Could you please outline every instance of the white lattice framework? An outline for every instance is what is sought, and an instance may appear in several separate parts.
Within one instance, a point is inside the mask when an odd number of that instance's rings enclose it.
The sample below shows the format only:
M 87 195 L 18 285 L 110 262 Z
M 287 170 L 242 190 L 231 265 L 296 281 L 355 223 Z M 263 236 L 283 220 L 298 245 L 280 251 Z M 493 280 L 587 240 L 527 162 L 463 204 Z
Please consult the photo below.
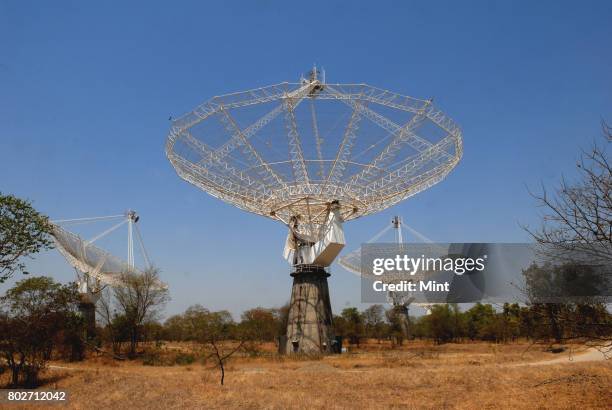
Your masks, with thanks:
M 136 266 L 134 247 L 134 232 L 136 236 L 136 241 L 139 246 L 143 262 L 142 266 L 146 269 L 151 267 L 151 263 L 143 242 L 141 234 L 137 224 L 139 218 L 134 211 L 128 211 L 124 214 L 89 218 L 82 218 L 52 221 L 52 237 L 58 250 L 72 267 L 77 271 L 79 287 L 83 293 L 96 293 L 105 286 L 122 286 L 121 276 L 127 273 L 140 275 L 144 272 Z M 95 245 L 95 242 L 127 225 L 127 260 L 123 260 L 104 249 Z M 91 224 L 99 222 L 113 222 L 113 225 L 87 240 L 78 234 L 68 230 L 67 226 Z M 167 288 L 166 284 L 160 282 L 157 286 Z
M 381 251 L 378 253 L 381 257 L 390 251 L 393 252 L 387 256 L 392 258 L 405 247 L 406 250 L 410 249 L 410 246 L 416 243 L 425 243 L 430 244 L 440 252 L 444 252 L 446 249 L 439 248 L 434 244 L 432 240 L 404 223 L 401 217 L 395 216 L 390 224 L 365 243 L 370 244 L 381 244 Z M 434 272 L 419 271 L 412 275 L 399 274 L 395 275 L 388 273 L 382 276 L 375 276 L 368 270 L 362 270 L 362 249 L 361 247 L 345 254 L 337 262 L 346 270 L 359 276 L 364 279 L 373 281 L 380 280 L 385 283 L 389 283 L 396 284 L 406 280 L 410 280 L 414 282 L 425 280 L 429 274 Z M 403 292 L 387 292 L 387 299 L 393 306 L 402 305 L 406 306 L 413 304 L 422 308 L 429 312 L 434 304 L 430 303 L 411 303 L 414 299 L 409 293 Z M 416 242 L 404 242 L 403 229 L 407 230 L 416 240 Z M 392 237 L 388 234 L 391 230 L 394 232 Z
M 460 161 L 462 154 L 462 136 L 460 128 L 428 100 L 412 98 L 363 84 L 328 84 L 318 80 L 316 74 L 298 83 L 286 83 L 215 97 L 173 121 L 166 145 L 166 154 L 180 177 L 210 194 L 244 210 L 275 219 L 288 225 L 297 220 L 299 233 L 316 240 L 327 217 L 331 203 L 338 202 L 342 219 L 346 221 L 383 210 L 441 181 Z

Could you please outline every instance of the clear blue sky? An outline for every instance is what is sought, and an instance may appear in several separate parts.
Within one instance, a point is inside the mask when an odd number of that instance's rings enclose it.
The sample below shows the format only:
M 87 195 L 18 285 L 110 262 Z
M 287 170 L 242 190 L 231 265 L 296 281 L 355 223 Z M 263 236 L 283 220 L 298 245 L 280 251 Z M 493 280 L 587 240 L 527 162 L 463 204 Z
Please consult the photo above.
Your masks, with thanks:
M 242 212 L 218 201 L 177 178 L 163 151 L 170 115 L 178 116 L 214 95 L 297 79 L 315 63 L 326 68 L 328 82 L 363 82 L 419 98 L 435 97 L 436 104 L 464 128 L 464 159 L 445 181 L 383 213 L 346 224 L 348 249 L 353 249 L 382 229 L 397 212 L 415 229 L 438 241 L 477 242 L 518 242 L 528 239 L 519 223 L 536 224 L 538 212 L 525 187 L 554 184 L 562 174 L 572 177 L 578 150 L 599 137 L 601 118 L 612 120 L 612 1 L 355 2 L 275 1 L 233 2 L 29 2 L 0 0 L 0 191 L 31 199 L 38 209 L 54 218 L 109 215 L 134 207 L 142 216 L 141 228 L 150 254 L 170 286 L 173 299 L 167 311 L 174 314 L 195 303 L 235 313 L 256 305 L 279 306 L 288 299 L 291 285 L 288 267 L 281 255 L 286 229 L 281 224 Z M 359 280 L 339 267 L 334 267 L 330 283 L 334 311 L 359 302 Z M 30 264 L 33 273 L 50 274 L 65 282 L 75 274 L 56 252 L 49 252 Z

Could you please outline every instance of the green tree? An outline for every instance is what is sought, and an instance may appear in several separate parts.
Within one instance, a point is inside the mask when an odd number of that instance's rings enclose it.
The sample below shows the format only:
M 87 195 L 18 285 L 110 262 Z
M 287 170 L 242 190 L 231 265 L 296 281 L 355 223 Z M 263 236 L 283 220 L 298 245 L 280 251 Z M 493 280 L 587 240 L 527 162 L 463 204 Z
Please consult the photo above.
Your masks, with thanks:
M 166 320 L 164 324 L 164 331 L 165 337 L 171 340 L 193 341 L 195 342 L 204 343 L 208 340 L 209 334 L 214 333 L 216 340 L 226 340 L 240 337 L 241 333 L 229 312 L 225 310 L 214 312 L 198 304 L 188 307 L 183 314 L 175 315 Z
M 208 348 L 210 352 L 207 357 L 215 360 L 216 364 L 220 371 L 220 384 L 223 385 L 225 378 L 225 366 L 228 360 L 237 352 L 243 348 L 246 340 L 246 336 L 236 328 L 236 325 L 232 318 L 231 314 L 227 311 L 212 312 L 199 305 L 195 305 L 187 309 L 184 315 L 189 331 L 193 336 L 195 341 L 201 343 Z M 237 339 L 237 343 L 231 344 L 226 342 L 232 338 Z
M 502 338 L 505 343 L 510 339 L 514 340 L 520 336 L 521 326 L 521 310 L 520 306 L 516 303 L 511 304 L 509 303 L 504 303 L 503 307 L 502 320 Z
M 342 336 L 348 338 L 349 342 L 353 344 L 359 345 L 361 337 L 363 337 L 364 333 L 364 329 L 363 318 L 361 314 L 356 307 L 349 307 L 342 310 L 341 315 L 341 322 L 343 326 L 342 332 Z
M 16 272 L 21 270 L 25 275 L 23 258 L 52 247 L 52 241 L 50 237 L 51 227 L 46 216 L 42 215 L 34 209 L 29 201 L 23 200 L 12 195 L 4 195 L 0 192 L 0 283 L 4 282 Z
M 489 304 L 476 303 L 474 306 L 465 312 L 466 335 L 472 340 L 478 339 L 485 340 L 494 340 L 497 338 L 496 331 L 496 323 L 497 319 L 495 309 Z
M 163 326 L 164 330 L 164 338 L 167 340 L 179 341 L 183 341 L 188 340 L 188 333 L 183 315 L 179 314 L 170 317 L 165 321 Z
M 78 312 L 79 297 L 76 284 L 62 285 L 55 282 L 50 277 L 35 277 L 20 281 L 12 288 L 7 291 L 5 296 L 0 299 L 0 355 L 11 371 L 11 382 L 13 386 L 21 386 L 32 387 L 38 383 L 38 374 L 45 366 L 50 357 L 55 342 L 64 331 L 74 335 L 82 332 L 82 322 L 79 317 Z
M 439 344 L 450 342 L 460 337 L 462 333 L 462 329 L 463 325 L 462 320 L 462 316 L 458 309 L 457 305 L 438 304 L 431 307 L 431 313 L 423 318 L 429 336 L 434 339 L 435 342 Z
M 263 341 L 274 341 L 277 336 L 280 318 L 277 315 L 277 310 L 258 307 L 243 312 L 240 325 L 240 329 L 244 334 L 247 337 L 252 340 Z

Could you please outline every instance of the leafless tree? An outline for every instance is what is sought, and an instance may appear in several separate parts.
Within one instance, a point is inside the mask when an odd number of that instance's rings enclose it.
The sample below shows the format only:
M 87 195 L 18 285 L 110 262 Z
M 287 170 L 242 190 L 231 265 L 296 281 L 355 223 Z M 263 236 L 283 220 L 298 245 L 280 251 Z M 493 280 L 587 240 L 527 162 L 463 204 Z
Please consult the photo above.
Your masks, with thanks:
M 207 344 L 212 348 L 213 352 L 209 357 L 213 357 L 216 361 L 216 363 L 221 372 L 220 383 L 222 385 L 224 385 L 225 372 L 225 364 L 228 359 L 237 352 L 244 346 L 245 340 L 243 339 L 239 340 L 237 345 L 225 351 L 223 349 L 218 338 L 220 336 L 213 332 L 208 335 L 207 339 Z
M 169 293 L 167 287 L 160 281 L 157 269 L 151 268 L 141 273 L 126 272 L 121 275 L 120 284 L 114 288 L 101 298 L 98 308 L 99 313 L 111 335 L 115 349 L 125 338 L 129 343 L 128 357 L 134 357 L 143 327 L 146 322 L 155 320 L 169 299 Z
M 126 358 L 121 355 L 121 347 L 125 337 L 122 327 L 119 324 L 117 319 L 119 315 L 114 305 L 113 294 L 112 290 L 107 287 L 102 291 L 96 307 L 96 312 L 100 321 L 104 327 L 103 340 L 110 341 L 112 349 L 113 355 L 116 359 L 124 360 Z M 96 349 L 99 351 L 104 352 L 104 349 Z
M 608 268 L 600 278 L 604 281 L 603 288 L 610 288 L 610 275 L 609 268 L 612 264 L 612 165 L 609 155 L 612 145 L 612 128 L 604 122 L 602 128 L 604 139 L 603 143 L 594 143 L 591 149 L 581 152 L 580 158 L 577 164 L 578 178 L 575 182 L 568 182 L 564 177 L 559 187 L 551 194 L 543 186 L 541 193 L 533 195 L 541 207 L 545 209 L 542 226 L 536 230 L 525 228 L 539 245 L 544 254 L 567 265 L 578 265 L 586 259 L 592 264 Z M 572 305 L 568 303 L 547 303 L 534 305 L 549 319 L 555 330 L 556 341 L 568 339 L 561 332 L 560 323 L 575 331 L 570 334 L 569 338 L 584 338 L 606 353 L 612 352 L 612 325 L 608 320 L 591 322 L 584 319 L 592 319 L 593 313 L 585 315 L 579 313 L 605 311 L 605 307 L 597 297 Z M 542 269 L 534 266 L 533 270 Z
M 603 122 L 602 127 L 605 141 L 601 144 L 594 144 L 590 150 L 582 152 L 577 165 L 579 176 L 578 182 L 570 183 L 563 179 L 557 191 L 552 195 L 543 186 L 541 194 L 532 194 L 545 210 L 542 227 L 538 230 L 526 229 L 539 244 L 547 245 L 558 250 L 573 252 L 578 251 L 602 261 L 612 264 L 612 164 L 609 158 L 610 144 L 612 140 L 612 128 Z

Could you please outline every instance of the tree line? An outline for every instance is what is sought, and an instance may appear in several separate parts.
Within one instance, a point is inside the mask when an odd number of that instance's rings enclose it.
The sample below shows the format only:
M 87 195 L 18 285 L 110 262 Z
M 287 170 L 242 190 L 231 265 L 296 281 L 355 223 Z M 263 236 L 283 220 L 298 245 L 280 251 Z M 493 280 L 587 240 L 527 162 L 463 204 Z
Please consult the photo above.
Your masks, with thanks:
M 238 321 L 226 310 L 212 311 L 200 305 L 191 306 L 184 312 L 160 321 L 161 308 L 167 299 L 167 292 L 157 288 L 156 295 L 150 296 L 155 271 L 147 271 L 148 279 L 126 277 L 126 286 L 105 295 L 98 308 L 100 312 L 96 338 L 87 339 L 87 326 L 79 311 L 81 300 L 75 283 L 61 285 L 49 277 L 33 277 L 18 282 L 0 298 L 0 371 L 10 369 L 12 385 L 36 386 L 38 374 L 49 359 L 83 360 L 86 348 L 101 351 L 108 347 L 116 359 L 133 359 L 142 355 L 148 342 L 174 341 L 191 342 L 209 347 L 223 365 L 222 359 L 227 355 L 223 342 L 234 342 L 232 350 L 242 349 L 247 352 L 256 353 L 262 343 L 277 343 L 286 330 L 288 307 L 272 308 L 257 307 L 243 312 Z M 399 345 L 410 339 L 429 340 L 436 344 L 479 340 L 500 343 L 507 343 L 523 339 L 538 342 L 561 343 L 570 339 L 609 341 L 612 337 L 612 316 L 602 302 L 568 304 L 532 303 L 524 305 L 506 303 L 501 306 L 478 303 L 464 310 L 455 304 L 431 305 L 429 314 L 409 319 L 408 333 L 402 325 L 395 308 L 386 309 L 381 305 L 372 305 L 360 312 L 355 306 L 346 308 L 333 318 L 335 334 L 342 337 L 344 344 L 358 346 L 367 339 Z
M 360 313 L 355 307 L 346 308 L 335 319 L 336 333 L 346 338 L 350 343 L 357 344 L 364 339 L 389 340 L 395 344 L 402 344 L 405 339 L 415 339 L 430 340 L 437 344 L 480 340 L 499 343 L 513 342 L 520 339 L 536 342 L 562 343 L 566 339 L 579 339 L 590 340 L 597 338 L 608 340 L 612 334 L 612 317 L 603 303 L 577 304 L 565 304 L 553 315 L 548 314 L 551 304 L 534 304 L 524 305 L 506 303 L 500 306 L 477 303 L 462 311 L 458 304 L 438 304 L 429 307 L 429 314 L 418 317 L 410 317 L 408 335 L 403 330 L 394 308 L 384 310 L 383 305 L 372 305 Z M 592 323 L 599 323 L 598 331 L 593 331 Z
M 143 342 L 166 340 L 189 341 L 208 345 L 218 361 L 223 376 L 223 361 L 239 349 L 256 350 L 258 343 L 274 341 L 286 331 L 287 306 L 276 309 L 256 308 L 244 312 L 238 322 L 226 311 L 211 311 L 199 305 L 192 306 L 183 313 L 161 322 L 161 312 L 169 297 L 167 289 L 154 285 L 160 281 L 154 268 L 140 275 L 124 273 L 121 286 L 105 290 L 97 306 L 99 322 L 95 337 L 91 338 L 81 311 L 83 301 L 74 283 L 59 284 L 49 277 L 33 277 L 19 281 L 0 298 L 0 374 L 8 370 L 12 386 L 35 386 L 39 373 L 50 359 L 81 360 L 87 347 L 100 352 L 111 345 L 111 354 L 118 359 L 135 359 Z M 385 310 L 381 305 L 373 305 L 363 311 L 348 307 L 334 317 L 335 332 L 350 344 L 358 345 L 365 339 L 390 340 L 396 345 L 413 338 L 426 339 L 441 343 L 481 340 L 505 343 L 521 338 L 559 344 L 571 341 L 586 341 L 608 352 L 612 351 L 612 320 L 607 309 L 610 293 L 601 293 L 602 297 L 590 297 L 569 301 L 562 297 L 548 302 L 538 296 L 539 288 L 573 283 L 565 279 L 585 274 L 583 267 L 571 260 L 563 265 L 532 266 L 524 272 L 527 280 L 524 303 L 498 306 L 476 304 L 462 311 L 458 305 L 432 305 L 428 315 L 408 319 L 400 307 Z M 580 154 L 576 182 L 563 181 L 552 193 L 543 188 L 540 194 L 533 195 L 544 211 L 540 229 L 525 228 L 537 243 L 553 253 L 552 259 L 582 253 L 606 268 L 612 266 L 612 164 L 609 158 L 612 139 L 612 129 L 603 123 L 604 143 Z M 30 202 L 13 196 L 0 193 L 0 284 L 16 273 L 28 274 L 24 260 L 53 247 L 50 224 L 47 217 L 36 211 Z M 609 271 L 597 281 L 608 287 L 612 279 Z M 219 343 L 226 340 L 239 341 L 228 348 Z
M 612 335 L 612 316 L 603 303 L 559 304 L 530 304 L 506 303 L 499 306 L 477 303 L 463 310 L 456 304 L 430 305 L 428 314 L 418 317 L 410 317 L 407 335 L 393 307 L 386 309 L 381 305 L 372 305 L 361 312 L 355 307 L 344 308 L 334 319 L 335 334 L 343 338 L 343 345 L 358 345 L 368 339 L 380 342 L 387 341 L 394 345 L 402 345 L 404 341 L 414 339 L 429 340 L 438 344 L 454 342 L 481 341 L 508 343 L 521 339 L 536 342 L 562 343 L 568 339 L 609 340 Z M 280 337 L 285 336 L 288 307 L 270 308 L 257 307 L 243 312 L 239 320 L 235 320 L 227 310 L 212 311 L 200 305 L 193 305 L 181 314 L 173 315 L 163 322 L 149 322 L 142 325 L 142 341 L 180 341 L 205 343 L 210 340 L 240 340 L 253 346 L 268 342 L 278 343 Z M 129 336 L 125 333 L 124 339 L 112 342 L 129 343 Z

